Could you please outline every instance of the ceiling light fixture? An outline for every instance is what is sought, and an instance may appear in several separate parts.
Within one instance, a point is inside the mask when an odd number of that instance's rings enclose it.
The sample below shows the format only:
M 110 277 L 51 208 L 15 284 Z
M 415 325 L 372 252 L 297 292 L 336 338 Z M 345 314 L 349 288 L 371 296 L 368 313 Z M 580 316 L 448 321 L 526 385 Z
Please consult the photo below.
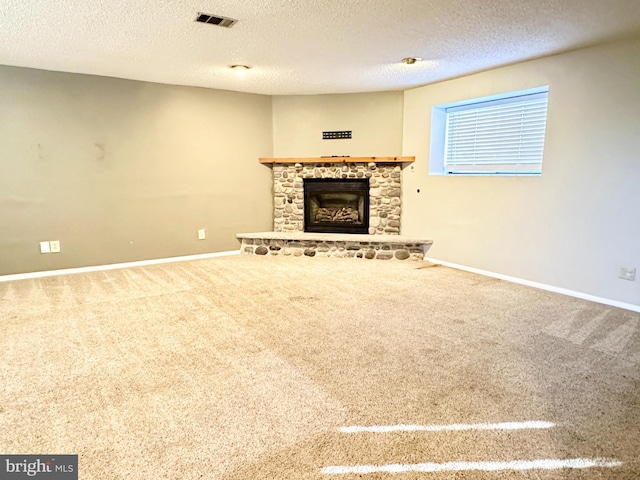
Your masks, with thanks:
M 403 62 L 408 65 L 412 65 L 420 61 L 422 59 L 415 57 L 405 57 L 407 58 L 403 58 L 402 61 Z
M 238 64 L 239 65 L 234 65 L 230 66 L 231 69 L 237 72 L 242 72 L 246 71 L 250 69 L 250 67 L 246 65 L 242 65 Z

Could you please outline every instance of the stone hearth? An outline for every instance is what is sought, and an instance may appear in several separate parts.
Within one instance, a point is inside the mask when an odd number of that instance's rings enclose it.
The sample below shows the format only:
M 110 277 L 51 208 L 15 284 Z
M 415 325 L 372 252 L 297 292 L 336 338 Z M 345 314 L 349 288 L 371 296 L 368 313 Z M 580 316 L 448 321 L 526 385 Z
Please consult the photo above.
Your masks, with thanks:
M 242 241 L 241 254 L 323 257 L 352 258 L 388 260 L 423 260 L 425 254 L 432 244 L 431 240 L 420 239 L 396 235 L 331 234 L 323 233 L 291 232 L 260 232 L 254 233 L 237 234 L 237 238 Z

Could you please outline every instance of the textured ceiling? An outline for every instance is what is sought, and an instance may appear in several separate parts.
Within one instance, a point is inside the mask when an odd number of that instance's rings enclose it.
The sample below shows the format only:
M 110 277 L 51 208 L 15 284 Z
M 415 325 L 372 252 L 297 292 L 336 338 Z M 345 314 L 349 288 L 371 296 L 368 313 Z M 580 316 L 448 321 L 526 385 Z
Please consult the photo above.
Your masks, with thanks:
M 116 77 L 171 84 L 188 85 L 265 94 L 302 94 L 359 92 L 404 89 L 499 66 L 640 33 L 640 0 L 243 0 L 1 0 L 0 5 L 0 64 Z M 238 23 L 230 29 L 193 22 L 199 11 L 238 19 Z M 227 68 L 233 64 L 247 64 L 253 68 L 241 75 Z M 409 66 L 399 61 L 406 56 L 421 57 L 424 61 Z

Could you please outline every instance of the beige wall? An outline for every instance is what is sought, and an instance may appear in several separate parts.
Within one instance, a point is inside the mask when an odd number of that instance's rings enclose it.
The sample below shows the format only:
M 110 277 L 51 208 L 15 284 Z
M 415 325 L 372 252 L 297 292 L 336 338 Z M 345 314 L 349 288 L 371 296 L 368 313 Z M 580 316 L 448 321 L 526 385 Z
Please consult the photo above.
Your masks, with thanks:
M 271 226 L 271 171 L 257 162 L 259 156 L 272 156 L 271 97 L 262 96 L 7 67 L 0 67 L 0 275 L 239 249 L 235 233 L 268 230 Z M 60 239 L 62 250 L 60 254 L 39 254 L 39 241 Z M 198 242 L 196 233 L 198 228 L 207 228 L 208 239 Z
M 403 92 L 387 92 L 332 95 L 288 96 L 273 97 L 273 117 L 274 157 L 309 157 L 339 155 L 360 156 L 395 156 L 401 154 L 402 144 Z M 322 131 L 352 130 L 353 139 L 322 140 Z
M 618 279 L 619 268 L 625 266 L 640 267 L 640 41 L 636 39 L 568 53 L 406 91 L 404 103 L 404 135 L 403 154 L 417 156 L 415 166 L 404 170 L 403 234 L 431 237 L 435 243 L 428 254 L 438 259 L 629 303 L 640 305 L 640 281 L 632 282 Z M 547 135 L 542 176 L 535 178 L 499 177 L 495 178 L 428 176 L 431 109 L 433 105 L 549 84 Z

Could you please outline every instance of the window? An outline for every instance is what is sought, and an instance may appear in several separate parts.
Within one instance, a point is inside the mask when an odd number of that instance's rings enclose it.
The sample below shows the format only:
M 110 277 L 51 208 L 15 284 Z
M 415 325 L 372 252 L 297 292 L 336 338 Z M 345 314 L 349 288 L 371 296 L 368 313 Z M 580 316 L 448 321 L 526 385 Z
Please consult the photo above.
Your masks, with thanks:
M 540 88 L 442 105 L 434 107 L 432 114 L 432 128 L 430 174 L 459 175 L 541 175 L 542 167 L 548 100 L 548 86 Z

